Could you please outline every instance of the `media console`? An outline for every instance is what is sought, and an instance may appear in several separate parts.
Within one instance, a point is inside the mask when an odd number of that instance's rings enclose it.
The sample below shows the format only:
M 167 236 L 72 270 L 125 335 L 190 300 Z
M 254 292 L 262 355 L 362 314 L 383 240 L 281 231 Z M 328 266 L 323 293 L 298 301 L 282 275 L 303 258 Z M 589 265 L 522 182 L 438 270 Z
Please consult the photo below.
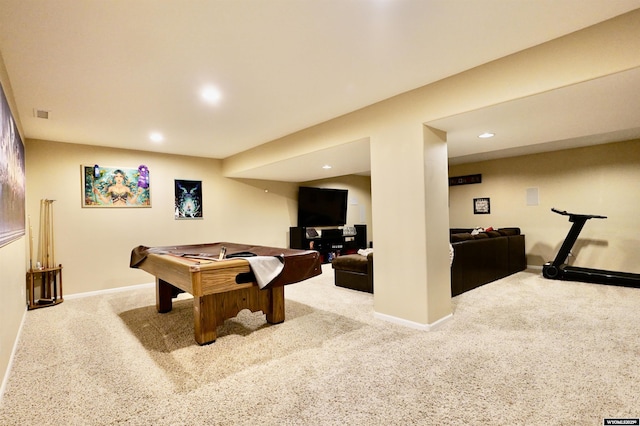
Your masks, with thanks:
M 355 253 L 360 249 L 367 247 L 367 234 L 366 225 L 355 225 L 352 227 L 327 227 L 323 228 L 305 227 L 290 227 L 290 248 L 294 249 L 315 250 L 321 254 L 322 262 L 325 263 L 329 262 L 333 257 L 341 255 Z

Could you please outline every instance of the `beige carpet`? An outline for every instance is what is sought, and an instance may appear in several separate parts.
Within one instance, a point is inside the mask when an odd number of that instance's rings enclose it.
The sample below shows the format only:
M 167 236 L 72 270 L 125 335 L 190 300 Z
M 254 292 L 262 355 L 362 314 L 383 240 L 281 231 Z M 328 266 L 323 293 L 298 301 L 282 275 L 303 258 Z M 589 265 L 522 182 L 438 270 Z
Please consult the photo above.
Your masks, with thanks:
M 325 266 L 323 276 L 286 287 L 286 322 L 268 326 L 263 315 L 246 311 L 220 328 L 217 342 L 200 348 L 193 340 L 191 300 L 178 300 L 170 314 L 156 314 L 153 288 L 142 289 L 66 301 L 58 306 L 28 312 L 6 391 L 0 405 L 0 425 L 251 425 L 601 425 L 604 417 L 640 417 L 640 290 L 606 286 L 545 280 L 536 272 L 522 272 L 454 298 L 454 317 L 436 332 L 417 331 L 374 319 L 372 295 L 335 287 L 331 268 Z

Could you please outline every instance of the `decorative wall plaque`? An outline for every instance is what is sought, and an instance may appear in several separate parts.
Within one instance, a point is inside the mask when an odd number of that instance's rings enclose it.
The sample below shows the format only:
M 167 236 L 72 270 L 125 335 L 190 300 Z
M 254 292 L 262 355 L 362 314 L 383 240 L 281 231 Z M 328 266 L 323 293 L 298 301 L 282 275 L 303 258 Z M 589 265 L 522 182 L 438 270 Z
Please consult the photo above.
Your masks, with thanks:
M 475 184 L 482 183 L 482 174 L 473 174 L 475 175 L 470 175 L 454 177 L 449 177 L 449 186 L 465 185 L 470 184 Z

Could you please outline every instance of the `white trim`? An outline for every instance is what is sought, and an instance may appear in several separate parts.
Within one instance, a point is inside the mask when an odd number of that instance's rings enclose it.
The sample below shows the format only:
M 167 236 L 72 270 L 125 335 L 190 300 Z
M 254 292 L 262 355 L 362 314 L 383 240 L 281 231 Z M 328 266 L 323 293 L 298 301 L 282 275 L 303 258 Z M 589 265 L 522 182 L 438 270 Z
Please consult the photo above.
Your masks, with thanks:
M 432 331 L 438 328 L 445 323 L 450 320 L 453 316 L 452 314 L 449 314 L 431 324 L 422 324 L 396 317 L 376 312 L 374 312 L 374 317 L 381 320 L 397 324 L 403 326 L 423 331 Z
M 146 283 L 137 285 L 121 287 L 95 291 L 71 294 L 63 297 L 68 300 L 81 298 L 120 292 L 128 291 L 137 289 L 148 288 L 153 288 L 155 285 L 155 283 Z
M 2 383 L 0 387 L 0 403 L 1 403 L 5 392 L 9 377 L 11 373 L 13 363 L 18 344 L 20 340 L 21 335 L 26 318 L 27 309 L 25 304 L 25 309 L 23 315 L 13 346 L 7 367 L 5 371 L 4 376 Z

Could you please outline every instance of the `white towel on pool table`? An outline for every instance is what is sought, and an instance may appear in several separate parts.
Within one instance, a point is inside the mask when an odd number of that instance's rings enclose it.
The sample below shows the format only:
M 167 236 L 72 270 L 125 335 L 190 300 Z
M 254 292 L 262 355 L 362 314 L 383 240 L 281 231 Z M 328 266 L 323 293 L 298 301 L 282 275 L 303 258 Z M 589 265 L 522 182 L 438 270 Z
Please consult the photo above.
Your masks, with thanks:
M 284 267 L 284 255 L 278 256 L 256 256 L 243 258 L 250 263 L 251 270 L 256 278 L 256 281 L 260 289 L 262 289 L 278 276 L 282 271 Z

